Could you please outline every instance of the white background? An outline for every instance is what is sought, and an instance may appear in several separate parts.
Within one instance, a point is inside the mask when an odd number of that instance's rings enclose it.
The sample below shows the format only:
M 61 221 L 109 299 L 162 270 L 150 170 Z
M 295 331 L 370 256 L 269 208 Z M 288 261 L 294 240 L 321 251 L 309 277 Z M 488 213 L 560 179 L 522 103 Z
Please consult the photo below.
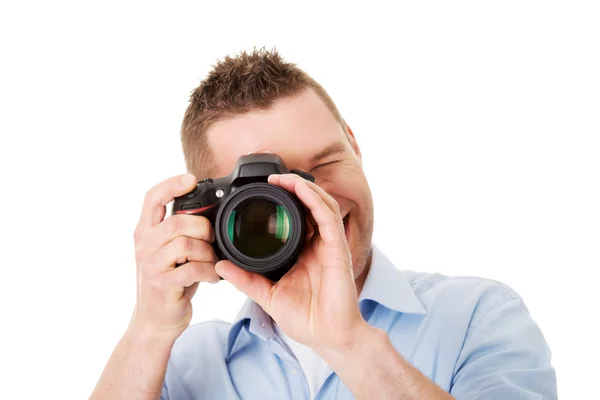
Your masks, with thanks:
M 600 264 L 600 12 L 595 1 L 414 2 L 397 4 L 368 1 L 361 5 L 251 2 L 236 4 L 160 2 L 35 2 L 2 3 L 0 10 L 0 161 L 2 213 L 0 251 L 0 377 L 3 399 L 82 399 L 88 397 L 113 348 L 126 327 L 136 298 L 132 235 L 146 190 L 169 176 L 185 172 L 179 141 L 179 128 L 189 95 L 217 59 L 254 46 L 276 47 L 287 60 L 297 63 L 325 86 L 352 127 L 364 154 L 364 165 L 374 196 L 376 211 L 375 241 L 400 268 L 456 275 L 474 275 L 504 281 L 521 294 L 552 348 L 561 399 L 593 398 L 597 392 L 598 351 L 598 268 Z M 201 288 L 195 300 L 194 322 L 215 318 L 231 321 L 244 298 L 226 283 Z

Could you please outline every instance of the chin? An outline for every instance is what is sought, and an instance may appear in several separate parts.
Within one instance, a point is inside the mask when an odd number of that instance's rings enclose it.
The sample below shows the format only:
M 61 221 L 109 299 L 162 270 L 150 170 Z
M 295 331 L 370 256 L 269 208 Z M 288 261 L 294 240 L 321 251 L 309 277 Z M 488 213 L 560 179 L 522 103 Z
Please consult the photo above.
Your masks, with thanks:
M 367 231 L 369 232 L 361 232 L 356 229 L 357 223 L 351 211 L 343 217 L 344 230 L 347 242 L 351 253 L 354 277 L 356 279 L 364 272 L 367 262 L 368 262 L 371 248 L 371 240 L 370 242 L 372 228 Z

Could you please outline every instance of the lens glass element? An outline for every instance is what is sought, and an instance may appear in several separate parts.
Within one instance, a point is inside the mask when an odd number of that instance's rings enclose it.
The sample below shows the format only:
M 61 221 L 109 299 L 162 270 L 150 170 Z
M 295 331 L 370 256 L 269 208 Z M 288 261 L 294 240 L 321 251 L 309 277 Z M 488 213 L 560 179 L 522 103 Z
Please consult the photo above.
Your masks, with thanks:
M 290 236 L 291 220 L 285 208 L 269 200 L 252 198 L 241 203 L 230 212 L 227 226 L 228 230 L 227 235 L 229 239 L 237 249 L 247 256 L 255 258 L 263 258 L 273 255 L 283 247 Z

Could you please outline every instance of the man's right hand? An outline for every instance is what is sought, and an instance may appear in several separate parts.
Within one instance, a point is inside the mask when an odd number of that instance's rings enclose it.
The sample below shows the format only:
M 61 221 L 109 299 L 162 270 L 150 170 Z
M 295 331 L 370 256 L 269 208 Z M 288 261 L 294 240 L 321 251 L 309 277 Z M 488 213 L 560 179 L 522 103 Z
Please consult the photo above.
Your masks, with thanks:
M 189 173 L 168 179 L 155 186 L 147 192 L 139 222 L 134 234 L 136 263 L 137 269 L 137 298 L 135 310 L 130 326 L 131 333 L 163 337 L 174 340 L 184 331 L 189 324 L 192 316 L 191 300 L 196 291 L 199 282 L 217 283 L 220 279 L 215 270 L 214 265 L 218 260 L 211 244 L 214 240 L 214 232 L 208 219 L 202 216 L 184 215 L 175 215 L 165 218 L 167 204 L 175 198 L 191 191 L 197 182 L 196 178 Z

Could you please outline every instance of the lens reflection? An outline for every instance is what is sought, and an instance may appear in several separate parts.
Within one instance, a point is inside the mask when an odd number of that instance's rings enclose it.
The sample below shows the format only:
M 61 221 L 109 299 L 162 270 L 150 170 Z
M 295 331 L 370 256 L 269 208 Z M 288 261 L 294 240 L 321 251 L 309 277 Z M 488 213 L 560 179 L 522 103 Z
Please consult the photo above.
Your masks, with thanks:
M 271 201 L 263 199 L 250 199 L 239 204 L 235 209 L 231 211 L 228 222 L 228 235 L 229 239 L 237 249 L 247 256 L 255 258 L 263 258 L 273 255 L 283 247 L 290 236 L 291 224 L 290 218 L 285 208 Z

